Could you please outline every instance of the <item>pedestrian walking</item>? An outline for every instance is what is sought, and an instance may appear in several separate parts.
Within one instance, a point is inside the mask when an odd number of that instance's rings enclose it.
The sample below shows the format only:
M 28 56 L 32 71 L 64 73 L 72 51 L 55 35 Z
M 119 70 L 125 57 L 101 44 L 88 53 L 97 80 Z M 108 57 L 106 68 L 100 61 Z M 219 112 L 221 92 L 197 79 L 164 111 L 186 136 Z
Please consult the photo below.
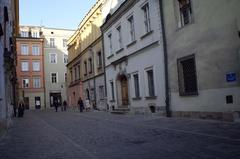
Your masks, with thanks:
M 56 100 L 55 99 L 53 104 L 55 108 L 55 112 L 59 111 L 58 110 L 58 101 Z
M 24 101 L 21 99 L 20 99 L 18 103 L 18 117 L 23 117 L 24 113 L 25 105 Z
M 80 112 L 83 112 L 84 108 L 84 104 L 82 99 L 80 98 L 82 97 L 79 97 L 78 104 Z
M 66 111 L 67 103 L 65 99 L 63 102 L 63 107 L 64 111 Z

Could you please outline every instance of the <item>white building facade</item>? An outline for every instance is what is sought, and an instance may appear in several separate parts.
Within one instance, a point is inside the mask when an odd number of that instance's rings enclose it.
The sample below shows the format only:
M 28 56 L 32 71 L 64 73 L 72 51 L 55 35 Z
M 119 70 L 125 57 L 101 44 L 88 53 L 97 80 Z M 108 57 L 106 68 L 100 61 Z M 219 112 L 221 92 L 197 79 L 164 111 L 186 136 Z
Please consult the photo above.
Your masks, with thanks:
M 66 66 L 68 62 L 68 58 L 67 41 L 74 32 L 74 30 L 63 29 L 49 28 L 44 27 L 42 31 L 43 31 L 44 41 L 45 39 L 44 54 L 44 62 L 45 84 L 45 93 L 46 107 L 48 108 L 53 107 L 53 103 L 55 99 L 56 100 L 61 103 L 65 100 L 67 101 L 66 90 L 67 70 Z
M 156 112 L 165 114 L 166 106 L 165 102 L 166 98 L 164 63 L 164 55 L 162 41 L 159 0 L 140 0 L 138 1 L 132 0 L 118 2 L 122 5 L 116 5 L 117 9 L 111 6 L 107 0 L 103 7 L 103 11 L 109 10 L 108 14 L 105 13 L 106 19 L 102 27 L 105 61 L 105 68 L 108 106 L 112 111 L 120 109 L 128 109 L 131 113 L 138 114 L 146 114 Z

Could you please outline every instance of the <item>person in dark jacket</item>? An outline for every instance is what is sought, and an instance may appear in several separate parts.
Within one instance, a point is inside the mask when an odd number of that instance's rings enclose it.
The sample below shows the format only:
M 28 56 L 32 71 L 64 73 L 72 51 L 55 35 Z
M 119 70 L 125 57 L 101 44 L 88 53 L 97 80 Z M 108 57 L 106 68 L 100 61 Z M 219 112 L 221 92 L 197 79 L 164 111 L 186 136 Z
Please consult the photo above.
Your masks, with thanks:
M 82 101 L 81 97 L 79 97 L 78 104 L 80 111 L 81 112 L 83 112 L 84 107 L 83 100 Z
M 66 111 L 67 103 L 65 99 L 63 102 L 63 107 L 64 111 Z
M 58 101 L 56 100 L 55 99 L 53 104 L 55 108 L 56 113 L 58 110 Z
M 23 117 L 24 113 L 24 111 L 25 105 L 23 100 L 20 100 L 18 104 L 18 117 Z

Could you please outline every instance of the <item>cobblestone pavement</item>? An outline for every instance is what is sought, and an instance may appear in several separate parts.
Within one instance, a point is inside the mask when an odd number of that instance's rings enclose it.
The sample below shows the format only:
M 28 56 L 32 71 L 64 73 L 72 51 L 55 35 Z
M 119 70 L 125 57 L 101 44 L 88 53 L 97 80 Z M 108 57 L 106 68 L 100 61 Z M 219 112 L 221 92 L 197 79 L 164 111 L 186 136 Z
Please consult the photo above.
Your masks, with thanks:
M 26 112 L 24 118 L 15 118 L 11 127 L 6 135 L 0 139 L 0 159 L 179 159 L 203 159 L 207 158 L 212 159 L 235 159 L 240 158 L 240 124 L 234 123 L 229 123 L 214 121 L 207 121 L 171 118 L 167 118 L 156 116 L 147 116 L 115 115 L 104 112 L 86 112 L 82 113 L 74 112 L 55 112 L 52 110 L 32 111 Z

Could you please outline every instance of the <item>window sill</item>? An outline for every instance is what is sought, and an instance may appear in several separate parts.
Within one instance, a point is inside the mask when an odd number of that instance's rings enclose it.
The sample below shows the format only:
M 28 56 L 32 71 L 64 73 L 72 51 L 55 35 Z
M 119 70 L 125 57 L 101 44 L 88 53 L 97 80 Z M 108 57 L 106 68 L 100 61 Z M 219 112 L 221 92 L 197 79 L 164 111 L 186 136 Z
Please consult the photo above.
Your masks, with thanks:
M 179 96 L 183 97 L 192 96 L 198 96 L 198 92 L 190 92 L 188 93 L 184 92 L 179 92 Z
M 127 48 L 131 47 L 132 45 L 136 44 L 137 41 L 135 40 L 133 41 L 127 45 Z
M 118 50 L 117 49 L 116 54 L 122 53 L 121 52 L 125 49 L 123 48 L 122 48 Z
M 151 35 L 153 32 L 153 30 L 152 30 L 148 32 L 142 36 L 141 35 L 141 40 L 142 40 L 147 37 Z
M 132 100 L 141 100 L 141 97 L 134 97 L 136 98 L 132 98 Z
M 109 59 L 113 57 L 114 55 L 115 54 L 111 54 L 111 55 L 107 57 Z
M 110 100 L 111 103 L 114 103 L 116 101 L 114 100 Z
M 178 25 L 176 31 L 178 31 L 182 30 L 182 29 L 187 27 L 193 24 L 193 22 L 191 22 L 189 23 L 179 27 Z
M 102 66 L 98 66 L 97 69 L 100 70 L 102 69 Z
M 157 96 L 149 96 L 144 98 L 147 100 L 157 99 Z

